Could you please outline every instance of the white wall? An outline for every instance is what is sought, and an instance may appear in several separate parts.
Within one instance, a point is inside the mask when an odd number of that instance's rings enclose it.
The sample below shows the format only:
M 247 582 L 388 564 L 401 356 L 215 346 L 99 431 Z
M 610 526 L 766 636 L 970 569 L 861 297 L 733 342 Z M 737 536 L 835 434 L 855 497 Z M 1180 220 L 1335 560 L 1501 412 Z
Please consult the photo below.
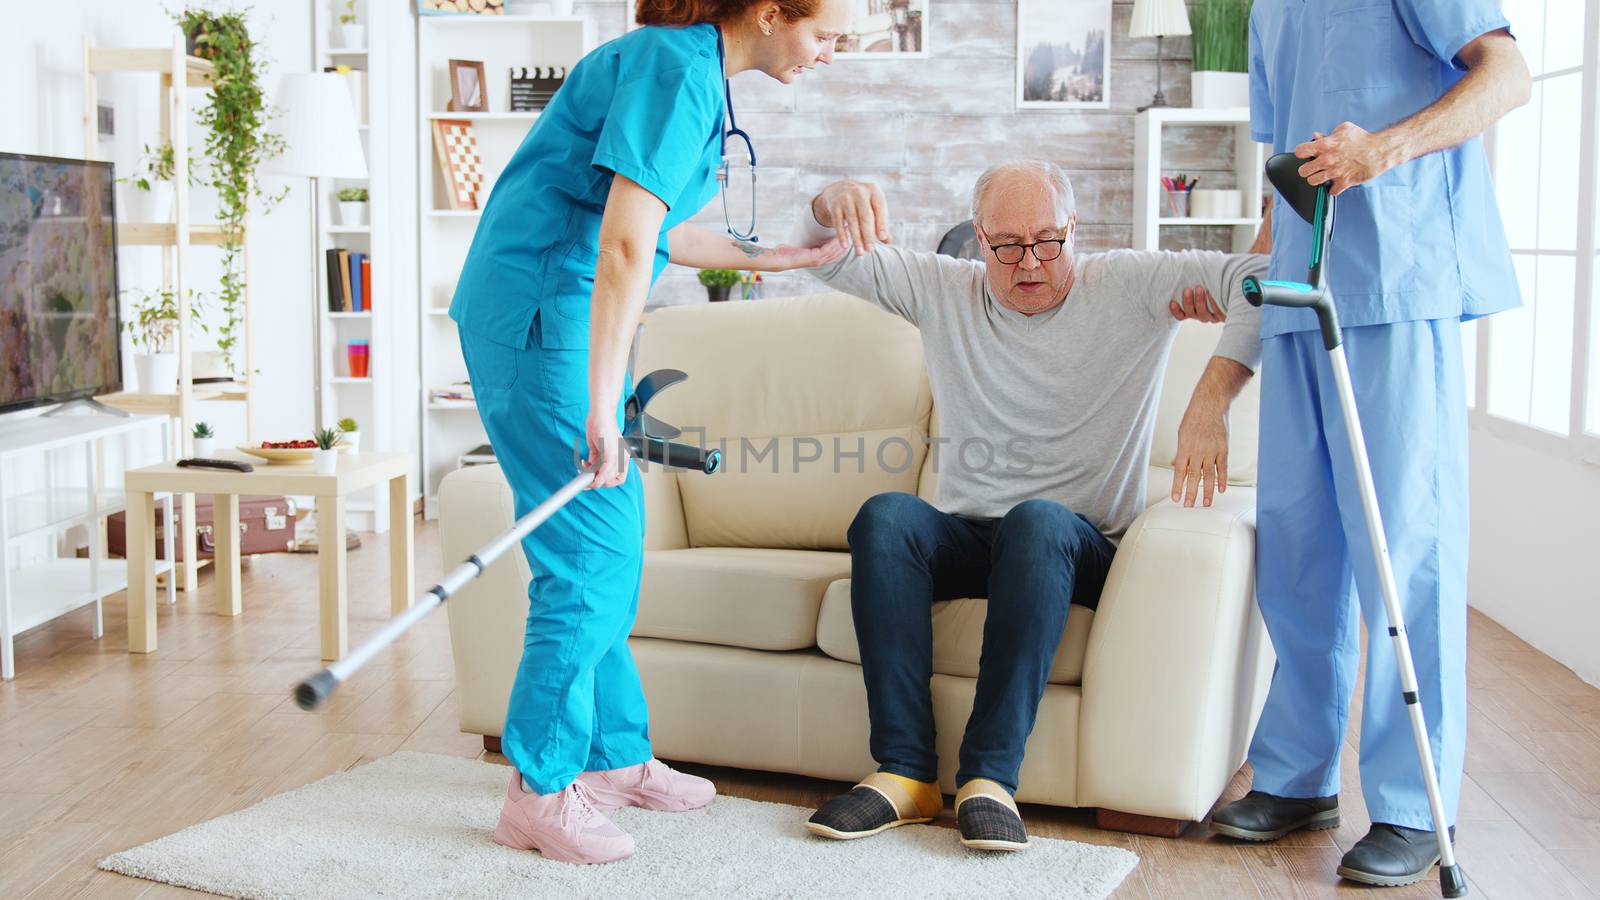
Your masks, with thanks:
M 162 0 L 69 0 L 49 4 L 49 14 L 22 15 L 12 9 L 0 34 L 0 95 L 0 150 L 69 157 L 85 157 L 82 123 L 82 39 L 87 31 L 99 46 L 169 46 L 172 24 L 164 8 L 182 5 Z M 256 218 L 252 235 L 257 364 L 257 438 L 308 433 L 311 427 L 310 324 L 308 219 L 303 179 L 267 179 L 268 190 L 291 184 L 291 195 L 267 216 Z M 159 94 L 155 75 L 119 74 L 99 76 L 99 99 L 115 104 L 116 138 L 96 149 L 96 157 L 112 160 L 120 174 L 130 171 L 143 145 L 158 142 Z M 283 71 L 306 71 L 310 66 L 310 8 L 305 2 L 241 3 L 237 7 L 251 6 L 252 32 L 266 58 L 269 92 Z M 123 290 L 158 287 L 160 279 L 160 252 L 149 248 L 121 248 L 118 284 Z M 217 425 L 224 441 L 244 440 L 244 417 L 240 403 L 202 403 L 197 415 Z M 202 291 L 213 285 L 219 270 L 216 250 L 197 248 L 193 282 Z M 214 220 L 214 197 L 197 194 L 193 207 L 197 220 Z M 202 145 L 203 131 L 190 127 L 190 148 Z M 125 381 L 132 383 L 132 362 L 125 343 Z M 191 108 L 204 102 L 203 90 L 190 93 Z
M 1534 449 L 1475 426 L 1470 433 L 1472 554 L 1469 572 L 1469 603 L 1593 684 L 1600 685 L 1600 511 L 1600 467 Z

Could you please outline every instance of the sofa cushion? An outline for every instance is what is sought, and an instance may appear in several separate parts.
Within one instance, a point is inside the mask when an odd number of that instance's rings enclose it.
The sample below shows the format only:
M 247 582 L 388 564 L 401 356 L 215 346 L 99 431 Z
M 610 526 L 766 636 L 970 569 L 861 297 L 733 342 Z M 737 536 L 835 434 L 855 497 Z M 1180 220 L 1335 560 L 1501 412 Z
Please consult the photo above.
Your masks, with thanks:
M 933 643 L 933 670 L 937 674 L 975 678 L 978 674 L 987 601 L 983 599 L 959 599 L 932 603 Z M 842 661 L 860 664 L 860 653 L 851 610 L 850 581 L 847 577 L 829 585 L 824 597 L 817 627 L 818 647 L 829 656 Z M 1055 656 L 1047 683 L 1065 685 L 1080 685 L 1087 643 L 1095 612 L 1083 606 L 1071 605 L 1067 625 Z
M 880 492 L 916 492 L 927 453 L 927 435 L 932 403 L 919 332 L 907 322 L 862 300 L 838 294 L 766 299 L 758 303 L 691 304 L 654 310 L 645 317 L 634 372 L 673 367 L 689 374 L 688 383 L 664 392 L 651 405 L 650 414 L 685 430 L 681 440 L 722 447 L 723 469 L 713 476 L 677 474 L 689 546 L 846 550 L 846 531 L 863 501 Z
M 638 612 L 631 635 L 700 642 L 764 650 L 791 650 L 815 647 L 818 615 L 824 592 L 830 584 L 850 573 L 849 553 L 720 547 L 646 551 Z

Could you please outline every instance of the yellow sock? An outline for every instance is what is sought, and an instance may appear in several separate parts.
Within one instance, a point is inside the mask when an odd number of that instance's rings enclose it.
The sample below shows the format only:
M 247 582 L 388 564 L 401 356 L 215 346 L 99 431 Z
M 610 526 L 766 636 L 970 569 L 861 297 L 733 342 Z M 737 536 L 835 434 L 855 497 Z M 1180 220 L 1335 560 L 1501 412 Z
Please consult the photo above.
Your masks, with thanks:
M 904 817 L 936 817 L 943 808 L 943 798 L 937 781 L 923 782 L 893 773 L 878 772 L 877 777 L 890 779 L 908 794 L 914 806 L 914 816 L 907 811 L 901 811 Z

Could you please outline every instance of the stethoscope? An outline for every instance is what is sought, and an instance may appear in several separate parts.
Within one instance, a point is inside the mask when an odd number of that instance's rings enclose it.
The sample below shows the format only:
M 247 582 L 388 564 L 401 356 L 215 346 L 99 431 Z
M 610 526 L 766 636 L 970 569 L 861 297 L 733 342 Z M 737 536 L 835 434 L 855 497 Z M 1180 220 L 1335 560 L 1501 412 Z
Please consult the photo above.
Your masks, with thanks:
M 716 30 L 719 68 L 724 74 L 725 103 L 728 128 L 721 134 L 721 152 L 722 160 L 719 166 L 717 177 L 722 196 L 725 222 L 728 233 L 738 240 L 756 243 L 759 239 L 755 232 L 756 205 L 755 194 L 756 170 L 757 162 L 750 136 L 737 126 L 731 96 L 731 87 L 726 74 L 725 50 L 721 28 L 713 25 Z M 730 178 L 730 169 L 727 151 L 727 145 L 730 137 L 744 141 L 749 162 L 751 197 L 750 224 L 744 233 L 732 226 L 728 209 L 727 190 Z

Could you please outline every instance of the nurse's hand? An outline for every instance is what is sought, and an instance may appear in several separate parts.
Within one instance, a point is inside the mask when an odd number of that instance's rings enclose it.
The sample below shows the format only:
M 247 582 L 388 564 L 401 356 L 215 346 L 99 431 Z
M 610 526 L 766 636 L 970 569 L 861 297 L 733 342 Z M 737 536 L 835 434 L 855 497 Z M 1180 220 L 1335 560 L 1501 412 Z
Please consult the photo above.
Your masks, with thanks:
M 817 222 L 825 227 L 833 228 L 854 247 L 857 255 L 863 255 L 871 251 L 877 242 L 892 243 L 892 236 L 889 229 L 887 203 L 879 185 L 845 180 L 831 184 L 813 198 L 812 209 Z
M 745 251 L 751 255 L 747 268 L 753 271 L 778 272 L 829 265 L 843 257 L 849 251 L 849 245 L 842 236 L 836 235 L 817 247 L 780 246 L 773 248 L 757 248 L 758 252 Z
M 592 413 L 587 417 L 586 430 L 588 450 L 589 471 L 594 474 L 594 479 L 586 490 L 618 486 L 625 482 L 629 468 L 630 459 L 614 417 L 596 416 Z
M 1328 134 L 1313 132 L 1313 140 L 1299 144 L 1293 151 L 1298 158 L 1309 160 L 1297 170 L 1312 186 L 1331 182 L 1331 193 L 1336 196 L 1349 188 L 1371 181 L 1403 161 L 1389 140 L 1381 133 L 1372 133 L 1346 120 Z

